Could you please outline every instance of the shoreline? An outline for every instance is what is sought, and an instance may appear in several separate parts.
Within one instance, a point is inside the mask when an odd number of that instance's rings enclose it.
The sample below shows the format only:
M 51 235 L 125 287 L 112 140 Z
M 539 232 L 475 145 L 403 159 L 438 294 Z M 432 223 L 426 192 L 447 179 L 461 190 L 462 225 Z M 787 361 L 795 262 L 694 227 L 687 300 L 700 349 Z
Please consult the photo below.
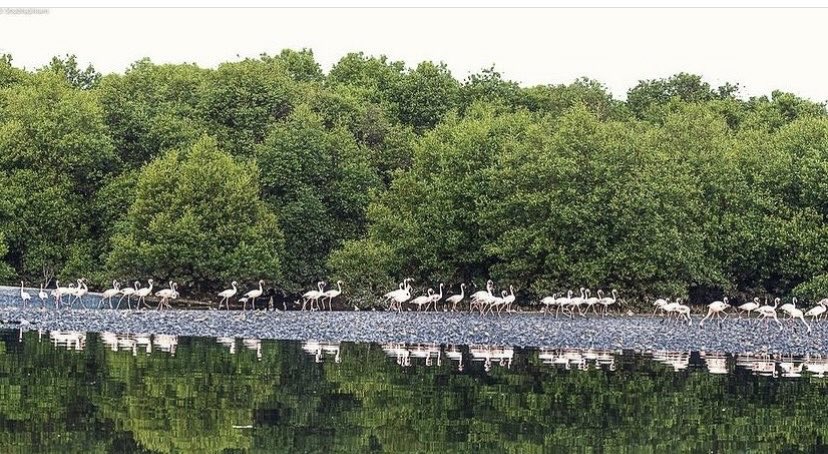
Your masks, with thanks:
M 784 321 L 781 331 L 775 324 L 765 325 L 754 320 L 730 318 L 721 323 L 708 321 L 702 329 L 698 325 L 699 317 L 690 325 L 650 316 L 612 316 L 568 319 L 533 313 L 510 314 L 502 316 L 459 313 L 360 311 L 349 312 L 217 311 L 176 309 L 164 311 L 146 310 L 141 311 L 76 309 L 57 311 L 0 306 L 0 320 L 3 328 L 48 331 L 112 332 L 120 334 L 159 334 L 179 336 L 248 338 L 332 342 L 415 343 L 453 345 L 486 345 L 526 347 L 618 349 L 644 351 L 700 351 L 720 353 L 758 353 L 804 355 L 828 355 L 828 323 L 814 323 L 809 334 L 802 325 Z

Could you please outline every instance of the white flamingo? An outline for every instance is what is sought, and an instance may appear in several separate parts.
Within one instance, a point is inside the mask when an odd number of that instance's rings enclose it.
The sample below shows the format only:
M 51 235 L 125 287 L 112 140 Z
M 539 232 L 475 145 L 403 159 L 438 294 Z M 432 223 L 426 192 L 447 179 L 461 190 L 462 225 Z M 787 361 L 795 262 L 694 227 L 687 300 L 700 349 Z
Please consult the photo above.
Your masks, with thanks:
M 426 305 L 426 310 L 428 310 L 429 306 L 433 304 L 435 312 L 437 311 L 437 304 L 443 297 L 443 290 L 444 284 L 440 282 L 439 287 L 439 293 L 434 293 L 431 298 L 427 306 Z
M 504 297 L 504 300 L 507 313 L 512 311 L 511 307 L 514 302 L 516 299 L 516 297 L 513 290 L 513 285 L 509 285 L 509 294 Z
M 142 301 L 145 306 L 149 307 L 144 299 L 152 292 L 153 284 L 153 279 L 148 280 L 149 287 L 139 288 L 141 289 L 136 290 L 135 294 L 138 298 L 136 305 L 138 309 L 141 309 L 141 305 Z
M 803 312 L 799 309 L 795 307 L 797 300 L 794 296 L 792 302 L 793 308 L 789 309 L 788 312 L 793 323 L 794 319 L 798 319 L 806 326 L 808 334 L 811 332 L 811 328 L 809 324 L 805 321 Z
M 680 303 L 680 299 L 677 298 L 673 310 L 679 317 L 684 317 L 688 320 L 688 325 L 692 325 L 692 320 L 690 314 L 691 311 L 689 306 Z
M 664 310 L 664 308 L 667 304 L 670 304 L 667 300 L 663 298 L 658 298 L 660 299 L 656 299 L 653 303 L 654 308 L 653 315 L 655 315 L 657 311 L 661 310 L 663 312 L 668 312 Z
M 82 297 L 88 293 L 88 288 L 85 282 L 85 278 L 81 278 L 77 280 L 78 285 L 75 289 L 74 294 L 74 298 L 69 304 L 70 309 L 74 304 L 76 302 L 80 302 L 81 308 L 83 308 L 83 302 Z
M 813 321 L 814 320 L 817 319 L 828 311 L 825 306 L 821 305 L 817 305 L 809 310 L 805 313 L 805 316 L 811 317 Z
M 758 312 L 761 318 L 761 320 L 765 320 L 765 324 L 767 324 L 767 319 L 771 318 L 776 322 L 781 330 L 782 328 L 782 324 L 778 319 L 776 310 L 780 300 L 779 298 L 775 298 L 773 307 L 767 304 L 767 301 L 765 305 L 759 307 Z
M 402 303 L 408 301 L 411 297 L 411 289 L 410 285 L 405 285 L 404 288 L 398 291 L 390 292 L 391 296 L 390 298 L 391 304 L 390 309 L 393 307 L 397 307 L 398 312 L 401 312 Z
M 237 282 L 232 280 L 231 287 L 233 288 L 224 290 L 217 295 L 222 298 L 219 303 L 218 308 L 220 310 L 222 303 L 226 302 L 227 309 L 229 309 L 229 298 L 233 297 L 237 292 Z
M 313 310 L 313 303 L 319 299 L 324 293 L 324 289 L 325 281 L 318 281 L 317 284 L 318 290 L 311 290 L 302 295 L 303 301 L 302 310 L 305 310 L 307 302 L 310 302 L 310 309 Z
M 750 313 L 760 307 L 760 301 L 758 297 L 754 297 L 753 301 L 745 303 L 741 305 L 736 308 L 740 311 L 739 318 L 741 318 L 742 313 L 747 312 L 747 317 L 750 318 Z
M 113 280 L 112 284 L 112 288 L 108 289 L 103 292 L 101 299 L 99 302 L 98 308 L 100 308 L 105 300 L 108 302 L 110 309 L 112 309 L 112 303 L 111 299 L 116 296 L 120 293 L 120 286 L 117 280 Z
M 603 297 L 603 291 L 598 289 L 599 303 L 604 306 L 604 316 L 606 316 L 608 312 L 610 306 L 617 303 L 617 291 L 614 289 L 611 291 L 612 297 Z
M 74 284 L 71 284 L 67 287 L 62 287 L 59 285 L 59 281 L 55 280 L 56 288 L 52 292 L 53 297 L 54 295 L 56 308 L 59 308 L 62 301 L 62 295 L 74 295 Z
M 566 296 L 559 297 L 555 300 L 555 304 L 558 306 L 556 309 L 555 315 L 557 319 L 558 311 L 562 311 L 571 318 L 572 315 L 566 314 L 566 308 L 569 307 L 569 303 L 572 297 L 572 290 L 568 290 Z
M 163 309 L 163 307 L 170 307 L 168 303 L 169 300 L 177 297 L 178 294 L 176 290 L 177 285 L 174 281 L 169 281 L 169 288 L 160 290 L 154 294 L 161 299 L 156 309 L 159 310 Z
M 28 292 L 24 291 L 24 283 L 25 282 L 21 281 L 20 295 L 21 299 L 21 303 L 24 308 L 26 304 L 30 302 L 31 298 L 31 296 Z
M 264 281 L 260 279 L 258 283 L 260 288 L 252 290 L 248 292 L 244 295 L 248 298 L 251 303 L 252 308 L 255 310 L 255 300 L 263 294 L 263 287 Z M 243 311 L 246 310 L 246 301 L 243 305 Z
M 116 309 L 120 309 L 120 304 L 124 297 L 128 298 L 127 299 L 127 304 L 129 309 L 131 309 L 130 300 L 131 300 L 131 296 L 135 294 L 139 288 L 140 284 L 140 281 L 135 281 L 132 287 L 127 286 L 121 290 L 121 297 L 118 301 L 116 305 Z
M 556 294 L 553 293 L 551 296 L 547 296 L 541 299 L 539 303 L 543 305 L 542 313 L 549 313 L 550 311 L 550 306 L 552 306 L 556 304 Z
M 39 299 L 40 297 L 41 303 L 41 307 L 45 308 L 45 305 L 48 299 L 48 295 L 44 290 L 42 282 L 40 285 L 40 290 L 38 294 Z
M 324 299 L 327 298 L 328 300 L 328 304 L 329 310 L 332 310 L 332 299 L 338 296 L 343 292 L 341 287 L 342 283 L 341 279 L 336 282 L 337 286 L 337 289 L 333 289 L 326 291 L 321 295 L 322 303 L 322 307 L 324 310 Z
M 599 297 L 592 297 L 590 289 L 586 289 L 585 292 L 586 300 L 585 298 L 584 303 L 587 307 L 585 311 L 587 313 L 591 307 L 593 311 L 597 316 L 597 311 L 595 308 L 599 301 Z
M 388 310 L 392 310 L 396 307 L 398 312 L 401 312 L 401 304 L 411 299 L 411 287 L 410 282 L 414 280 L 411 278 L 405 278 L 399 289 L 389 292 L 384 295 L 384 298 L 388 300 L 389 304 Z
M 486 290 L 477 291 L 470 296 L 470 312 L 475 305 L 482 310 L 482 306 L 485 301 L 492 297 L 493 284 L 493 280 L 488 280 L 486 284 Z
M 463 300 L 465 296 L 464 293 L 465 287 L 465 283 L 461 283 L 460 287 L 461 291 L 460 294 L 449 296 L 446 300 L 447 305 L 450 304 L 452 305 L 452 311 L 456 311 L 457 304 Z
M 708 305 L 708 312 L 706 316 L 700 321 L 699 326 L 703 326 L 704 321 L 710 317 L 714 315 L 721 319 L 722 317 L 722 313 L 724 313 L 724 320 L 729 316 L 725 311 L 730 305 L 727 297 L 724 297 L 723 300 L 719 301 L 718 300 L 713 302 Z
M 412 300 L 410 304 L 416 304 L 418 307 L 418 311 L 422 310 L 422 306 L 429 303 L 434 292 L 432 288 L 428 288 L 427 295 L 422 295 Z

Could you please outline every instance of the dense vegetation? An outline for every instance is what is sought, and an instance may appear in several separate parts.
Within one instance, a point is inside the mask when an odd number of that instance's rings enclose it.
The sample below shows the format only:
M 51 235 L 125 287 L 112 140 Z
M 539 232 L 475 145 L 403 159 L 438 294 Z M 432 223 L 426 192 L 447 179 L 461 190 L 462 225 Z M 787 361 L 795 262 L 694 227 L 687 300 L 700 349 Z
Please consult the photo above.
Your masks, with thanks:
M 400 367 L 375 344 L 342 344 L 339 365 L 329 355 L 319 364 L 295 342 L 263 342 L 259 360 L 255 352 L 239 345 L 234 355 L 212 338 L 181 338 L 174 357 L 157 349 L 151 354 L 114 351 L 91 335 L 82 351 L 52 346 L 46 333 L 40 342 L 36 331 L 23 334 L 24 342 L 17 343 L 18 332 L 5 333 L 0 361 L 0 441 L 7 452 L 493 452 L 534 453 L 572 451 L 629 452 L 794 452 L 822 450 L 828 431 L 825 424 L 828 382 L 820 378 L 778 379 L 754 376 L 729 362 L 729 375 L 710 374 L 697 357 L 689 369 L 677 372 L 672 367 L 629 352 L 617 357 L 615 372 L 592 367 L 588 372 L 543 364 L 536 351 L 518 351 L 510 368 L 494 364 L 489 372 L 466 354 L 464 372 L 457 372 L 457 363 L 444 357 L 441 365 L 423 366 L 423 359 L 413 359 L 414 367 Z
M 526 299 L 578 286 L 619 288 L 628 299 L 659 295 L 688 295 L 700 300 L 717 293 L 794 293 L 810 298 L 828 293 L 828 117 L 825 106 L 784 92 L 744 100 L 735 84 L 713 87 L 691 73 L 640 82 L 620 102 L 598 82 L 582 78 L 570 84 L 523 87 L 488 68 L 459 82 L 444 65 L 424 61 L 411 69 L 403 63 L 356 53 L 345 56 L 325 75 L 309 50 L 285 52 L 221 65 L 215 69 L 137 61 L 123 74 L 100 75 L 91 67 L 80 69 L 74 57 L 58 58 L 33 72 L 16 68 L 8 55 L 0 59 L 0 282 L 38 282 L 57 275 L 68 281 L 82 275 L 101 285 L 113 278 L 179 280 L 196 296 L 226 287 L 231 278 L 251 283 L 261 278 L 289 295 L 321 279 L 343 279 L 354 303 L 373 304 L 373 297 L 408 275 L 420 283 L 494 280 L 501 285 L 514 283 Z

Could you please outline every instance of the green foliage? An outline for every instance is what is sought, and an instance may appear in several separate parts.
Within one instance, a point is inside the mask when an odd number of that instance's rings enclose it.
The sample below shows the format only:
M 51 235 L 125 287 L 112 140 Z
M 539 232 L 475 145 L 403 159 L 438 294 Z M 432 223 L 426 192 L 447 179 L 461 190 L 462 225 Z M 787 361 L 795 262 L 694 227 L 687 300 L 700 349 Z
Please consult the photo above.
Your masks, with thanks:
M 265 198 L 279 214 L 285 235 L 285 255 L 283 265 L 286 288 L 294 290 L 325 275 L 325 262 L 330 251 L 346 240 L 358 237 L 365 228 L 365 209 L 368 204 L 370 190 L 378 186 L 379 180 L 371 165 L 369 153 L 355 142 L 354 137 L 343 127 L 325 128 L 320 117 L 305 106 L 298 106 L 288 118 L 271 129 L 264 142 L 257 150 L 256 158 L 262 171 L 262 182 Z
M 458 107 L 460 87 L 443 62 L 438 65 L 429 62 L 422 62 L 398 82 L 398 86 L 392 91 L 391 100 L 395 103 L 398 116 L 401 122 L 408 124 L 419 130 L 433 128 L 449 111 Z
M 325 75 L 311 50 L 287 50 L 212 68 L 138 60 L 123 74 L 100 76 L 91 65 L 82 70 L 73 55 L 57 57 L 34 73 L 13 67 L 10 55 L 0 56 L 0 226 L 6 247 L 2 260 L 25 280 L 57 274 L 69 280 L 84 274 L 92 283 L 108 281 L 112 272 L 188 280 L 199 291 L 225 286 L 228 279 L 284 278 L 273 284 L 293 292 L 321 279 L 343 278 L 356 303 L 365 304 L 409 274 L 421 282 L 440 280 L 450 284 L 488 278 L 517 285 L 530 298 L 581 286 L 618 287 L 626 298 L 687 295 L 699 301 L 725 291 L 737 298 L 758 292 L 784 293 L 828 272 L 828 185 L 828 118 L 825 105 L 776 90 L 769 97 L 739 98 L 739 84 L 710 85 L 697 75 L 682 73 L 663 79 L 643 80 L 619 101 L 598 81 L 582 77 L 569 84 L 522 87 L 490 67 L 458 83 L 443 63 L 422 62 L 414 65 L 359 53 L 347 54 Z M 183 188 L 201 178 L 215 183 L 234 204 L 225 208 L 206 186 L 191 194 Z M 201 153 L 213 162 L 199 171 L 190 156 Z
M 49 64 L 40 69 L 43 71 L 51 71 L 64 78 L 72 87 L 83 90 L 90 89 L 96 87 L 101 78 L 101 74 L 97 72 L 91 64 L 81 71 L 78 65 L 76 57 L 73 53 L 73 55 L 67 55 L 63 58 L 57 56 L 53 57 Z
M 199 110 L 202 117 L 223 148 L 236 155 L 251 156 L 255 145 L 262 142 L 270 125 L 275 121 L 284 118 L 290 113 L 294 100 L 296 87 L 288 70 L 277 59 L 256 60 L 248 59 L 240 62 L 221 64 L 217 70 L 207 74 L 206 80 L 199 90 L 200 98 Z
M 277 279 L 280 272 L 279 256 L 282 249 L 282 235 L 274 215 L 259 198 L 259 172 L 256 164 L 236 161 L 230 156 L 219 150 L 214 139 L 204 137 L 187 149 L 171 151 L 153 161 L 141 171 L 135 191 L 135 198 L 124 221 L 112 241 L 113 250 L 108 258 L 110 269 L 120 276 L 153 276 L 162 280 L 173 279 L 191 286 L 196 293 L 219 288 L 229 280 L 254 281 L 260 278 Z
M 4 232 L 0 230 L 0 281 L 8 281 L 14 277 L 14 268 L 4 260 L 9 251 Z
M 137 62 L 123 75 L 108 75 L 102 81 L 98 90 L 101 103 L 105 111 L 106 122 L 122 164 L 128 169 L 137 169 L 165 151 L 186 146 L 195 141 L 207 129 L 200 118 L 198 109 L 200 94 L 207 72 L 193 65 L 156 65 L 146 59 Z

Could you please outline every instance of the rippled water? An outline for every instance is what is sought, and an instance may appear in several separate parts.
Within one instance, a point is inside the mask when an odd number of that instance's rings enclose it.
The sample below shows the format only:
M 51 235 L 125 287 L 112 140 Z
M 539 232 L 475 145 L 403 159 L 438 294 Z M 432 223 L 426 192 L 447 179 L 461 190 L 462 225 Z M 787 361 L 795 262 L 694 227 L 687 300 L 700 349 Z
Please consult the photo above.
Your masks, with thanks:
M 824 377 L 828 361 L 817 358 L 755 357 L 686 353 L 536 349 L 518 349 L 490 346 L 387 345 L 125 335 L 4 331 L 0 333 L 0 442 L 4 452 L 84 451 L 145 452 L 476 452 L 551 452 L 564 450 L 631 451 L 759 451 L 810 450 L 820 446 L 828 434 L 828 382 Z

